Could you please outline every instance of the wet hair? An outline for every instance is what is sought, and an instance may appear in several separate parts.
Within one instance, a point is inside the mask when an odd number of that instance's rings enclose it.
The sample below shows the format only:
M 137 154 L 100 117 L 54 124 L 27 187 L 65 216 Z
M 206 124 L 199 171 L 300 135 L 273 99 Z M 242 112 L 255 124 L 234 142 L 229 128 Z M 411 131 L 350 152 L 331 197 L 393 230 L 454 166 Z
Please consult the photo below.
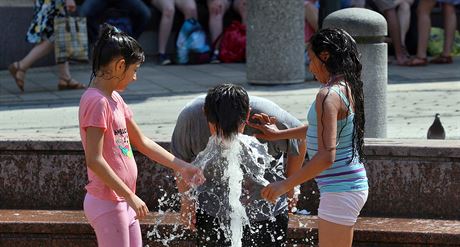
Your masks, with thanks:
M 362 65 L 360 61 L 359 54 L 355 40 L 343 29 L 331 29 L 327 28 L 319 31 L 311 37 L 310 43 L 311 49 L 314 53 L 325 65 L 328 72 L 333 76 L 343 75 L 346 84 L 347 98 L 350 93 L 354 103 L 354 108 L 355 116 L 353 121 L 354 125 L 352 140 L 353 150 L 353 158 L 356 158 L 356 151 L 359 155 L 359 160 L 364 161 L 364 127 L 365 123 L 364 108 L 363 83 L 361 76 Z M 324 62 L 319 55 L 323 52 L 329 52 L 329 58 Z M 339 132 L 339 137 L 343 129 L 343 127 Z M 347 117 L 349 113 L 347 109 Z M 322 103 L 324 103 L 326 96 Z
M 238 133 L 239 126 L 246 121 L 246 118 L 249 111 L 249 98 L 247 92 L 240 86 L 229 84 L 222 84 L 210 89 L 209 89 L 205 99 L 204 110 L 208 122 L 213 123 L 216 128 L 217 135 L 226 139 L 229 139 L 233 135 Z
M 131 65 L 144 62 L 145 58 L 143 50 L 138 42 L 133 38 L 111 25 L 104 23 L 101 28 L 99 37 L 94 46 L 92 56 L 92 72 L 90 82 L 97 76 L 104 76 L 103 68 L 112 62 L 112 60 L 120 57 L 124 59 L 126 63 L 125 71 Z

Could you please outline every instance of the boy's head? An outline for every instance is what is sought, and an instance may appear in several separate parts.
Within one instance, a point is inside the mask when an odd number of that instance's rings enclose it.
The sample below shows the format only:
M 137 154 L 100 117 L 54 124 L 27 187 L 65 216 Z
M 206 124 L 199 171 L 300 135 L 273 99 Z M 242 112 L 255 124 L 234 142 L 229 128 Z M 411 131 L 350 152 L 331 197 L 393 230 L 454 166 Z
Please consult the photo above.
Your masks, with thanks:
M 240 86 L 229 84 L 222 84 L 208 90 L 207 95 L 205 99 L 204 110 L 208 122 L 212 124 L 215 128 L 217 135 L 226 138 L 238 133 L 240 127 L 243 126 L 247 119 L 249 114 L 249 98 L 247 92 Z

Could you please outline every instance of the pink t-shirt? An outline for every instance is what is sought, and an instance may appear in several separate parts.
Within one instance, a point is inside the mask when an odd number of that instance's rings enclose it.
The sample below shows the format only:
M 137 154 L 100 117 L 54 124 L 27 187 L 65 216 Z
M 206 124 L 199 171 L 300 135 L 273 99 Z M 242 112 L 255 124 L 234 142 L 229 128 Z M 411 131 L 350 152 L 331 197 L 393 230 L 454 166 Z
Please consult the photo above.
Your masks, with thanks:
M 103 144 L 103 156 L 109 165 L 119 178 L 134 192 L 136 188 L 137 170 L 137 166 L 132 151 L 126 125 L 126 119 L 132 119 L 132 112 L 118 93 L 114 91 L 110 98 L 103 95 L 101 91 L 95 88 L 88 88 L 81 97 L 79 111 L 79 118 L 80 134 L 84 150 L 86 150 L 86 131 L 87 127 L 95 127 L 104 129 Z M 120 197 L 111 189 L 100 180 L 92 170 L 88 168 L 87 170 L 89 183 L 85 187 L 88 193 L 100 199 L 115 201 L 124 201 L 124 198 Z

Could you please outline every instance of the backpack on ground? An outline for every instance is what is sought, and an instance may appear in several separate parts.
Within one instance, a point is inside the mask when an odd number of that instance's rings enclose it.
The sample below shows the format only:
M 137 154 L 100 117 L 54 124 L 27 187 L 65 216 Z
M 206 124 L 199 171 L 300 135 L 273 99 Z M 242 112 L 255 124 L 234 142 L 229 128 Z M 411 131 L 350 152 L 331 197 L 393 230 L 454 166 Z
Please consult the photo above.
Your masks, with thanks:
M 238 21 L 234 21 L 226 28 L 221 37 L 221 41 L 219 47 L 219 60 L 226 63 L 237 62 L 244 62 L 246 58 L 246 26 Z
M 196 19 L 186 19 L 179 32 L 178 37 L 176 42 L 177 60 L 177 64 L 194 64 L 207 63 L 210 58 L 210 47 L 207 40 L 205 31 Z

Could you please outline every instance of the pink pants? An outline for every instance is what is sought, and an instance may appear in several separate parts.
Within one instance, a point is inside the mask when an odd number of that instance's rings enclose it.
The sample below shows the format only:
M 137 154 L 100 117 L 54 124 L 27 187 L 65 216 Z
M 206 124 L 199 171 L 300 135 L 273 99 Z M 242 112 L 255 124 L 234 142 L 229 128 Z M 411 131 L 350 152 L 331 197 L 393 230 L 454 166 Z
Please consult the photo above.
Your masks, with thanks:
M 136 213 L 126 202 L 117 202 L 99 199 L 87 193 L 84 200 L 84 212 L 89 222 L 95 231 L 99 247 L 142 247 L 142 238 L 139 221 L 135 219 Z

